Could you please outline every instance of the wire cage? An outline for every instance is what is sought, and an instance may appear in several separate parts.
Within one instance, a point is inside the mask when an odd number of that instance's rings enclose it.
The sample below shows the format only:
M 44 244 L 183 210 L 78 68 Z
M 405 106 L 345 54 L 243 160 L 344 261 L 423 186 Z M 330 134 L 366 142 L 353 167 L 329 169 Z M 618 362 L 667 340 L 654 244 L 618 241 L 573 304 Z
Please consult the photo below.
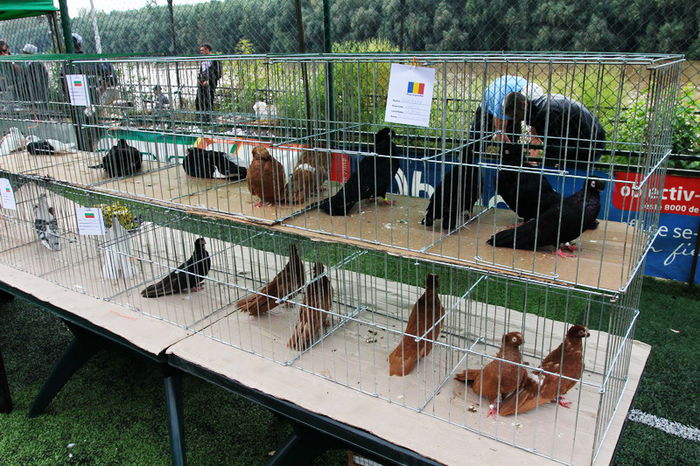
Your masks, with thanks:
M 207 219 L 147 204 L 112 197 L 36 177 L 12 176 L 18 210 L 2 209 L 0 236 L 0 261 L 67 288 L 129 308 L 269 360 L 305 371 L 347 387 L 564 463 L 592 462 L 602 445 L 628 378 L 632 340 L 638 312 L 640 277 L 635 278 L 628 293 L 620 295 L 587 292 L 557 285 L 548 285 L 431 261 L 391 255 L 333 241 L 325 242 L 219 219 Z M 534 394 L 540 406 L 492 421 L 483 417 L 493 399 L 453 378 L 464 370 L 483 368 L 496 359 L 504 333 L 520 332 L 524 341 L 520 347 L 521 361 L 499 358 L 504 375 L 512 365 L 526 370 L 518 382 L 548 375 L 575 384 L 567 395 L 574 405 L 567 409 L 553 403 L 564 389 Z M 570 328 L 577 323 L 591 330 L 581 347 L 583 368 L 574 376 L 535 370 L 552 350 L 563 343 Z M 103 206 L 102 212 L 124 227 L 123 235 L 80 236 L 75 206 Z M 38 234 L 37 220 L 44 220 L 44 207 L 55 217 L 55 241 L 44 241 Z M 199 240 L 204 239 L 210 266 L 207 270 L 189 269 Z M 188 279 L 167 278 L 188 271 Z M 147 290 L 164 292 L 148 296 Z
M 671 119 L 682 60 L 679 56 L 594 54 L 477 54 L 456 53 L 411 55 L 206 56 L 220 70 L 212 104 L 200 83 L 202 58 L 159 58 L 46 62 L 52 84 L 68 73 L 85 73 L 92 102 L 88 107 L 71 107 L 59 85 L 48 97 L 53 114 L 9 112 L 4 123 L 18 129 L 5 138 L 20 140 L 18 150 L 0 158 L 2 168 L 15 173 L 33 173 L 109 192 L 202 211 L 213 211 L 258 222 L 340 237 L 509 274 L 609 291 L 624 291 L 629 286 L 656 234 L 666 162 L 670 149 Z M 395 125 L 391 148 L 378 155 L 374 135 L 382 129 L 391 63 L 434 68 L 435 79 L 429 128 Z M 276 193 L 263 204 L 244 182 L 259 144 L 282 166 L 283 176 L 259 180 Z M 114 173 L 98 167 L 121 138 L 140 151 L 143 158 L 138 169 Z M 518 94 L 529 100 L 515 118 L 524 120 L 516 125 L 504 112 L 518 109 L 495 108 L 500 120 L 490 113 L 492 96 L 516 83 L 524 86 Z M 21 149 L 28 139 L 50 139 L 51 135 L 75 145 L 56 155 L 29 155 Z M 590 219 L 566 199 L 581 190 L 584 205 L 598 198 L 600 206 Z M 579 249 L 574 259 L 545 252 L 576 239 Z M 191 163 L 216 165 L 216 172 L 191 177 Z M 393 204 L 372 199 L 388 182 L 387 197 Z M 352 179 L 369 194 L 342 189 Z M 373 161 L 391 163 L 388 174 L 375 167 Z M 520 220 L 531 221 L 510 233 L 503 232 Z M 362 196 L 358 204 L 339 202 Z M 333 201 L 336 207 L 323 207 L 323 201 Z
M 50 94 L 46 112 L 27 112 L 26 101 L 15 99 L 0 121 L 9 131 L 0 144 L 0 174 L 13 184 L 19 210 L 1 209 L 0 261 L 62 285 L 164 320 L 225 344 L 563 463 L 592 463 L 602 448 L 628 381 L 645 255 L 656 236 L 681 58 L 676 56 L 589 54 L 449 54 L 407 55 L 214 56 L 204 68 L 201 58 L 136 58 L 45 63 L 53 81 L 76 75 L 86 75 L 90 105 L 70 106 L 60 88 Z M 435 80 L 428 128 L 383 123 L 391 63 L 434 68 Z M 112 204 L 118 199 L 138 221 L 111 236 L 80 236 L 74 207 Z M 454 380 L 490 366 L 497 385 L 513 382 L 519 389 L 493 397 L 483 385 Z M 221 76 L 213 97 L 202 89 L 200 71 L 217 63 Z M 575 349 L 553 369 L 547 356 L 560 345 Z M 517 358 L 501 347 L 512 337 L 519 338 Z M 502 413 L 494 422 L 484 418 L 491 404 Z M 498 90 L 504 99 L 489 111 L 490 96 Z M 502 92 L 512 79 L 523 85 L 520 91 Z M 52 235 L 42 237 L 37 227 L 53 223 Z M 574 403 L 568 409 L 557 403 L 565 393 Z M 591 333 L 573 344 L 569 332 Z M 529 92 L 535 82 L 541 94 Z
M 139 225 L 122 237 L 80 236 L 76 226 L 75 205 L 111 205 L 112 198 L 36 178 L 17 177 L 14 181 L 18 211 L 3 210 L 0 261 L 63 286 L 158 318 L 260 357 L 305 371 L 347 387 L 561 462 L 576 463 L 592 461 L 602 445 L 626 384 L 638 305 L 640 278 L 634 279 L 631 291 L 620 297 L 573 290 L 564 286 L 544 285 L 455 266 L 360 249 L 337 242 L 323 242 L 220 220 L 203 219 L 122 199 Z M 550 352 L 563 342 L 570 328 L 577 323 L 591 330 L 581 345 L 583 368 L 578 375 L 560 377 L 575 384 L 566 394 L 573 404 L 568 410 L 554 403 L 561 392 L 535 394 L 543 400 L 536 408 L 491 420 L 484 417 L 494 399 L 453 378 L 466 369 L 479 369 L 494 361 L 505 333 L 521 332 L 520 362 L 502 358 L 500 371 L 505 374 L 510 366 L 524 368 L 523 381 L 547 375 L 536 370 Z M 145 298 L 144 290 L 157 288 L 164 278 L 187 269 L 185 263 L 202 237 L 212 264 L 209 270 L 193 276 L 177 293 Z M 35 223 L 41 199 L 46 199 L 59 224 L 60 250 L 51 250 L 38 240 Z M 279 277 L 286 270 L 287 286 L 272 287 L 271 282 L 286 283 Z M 251 296 L 258 305 L 242 309 Z M 290 267 L 296 253 L 301 268 Z

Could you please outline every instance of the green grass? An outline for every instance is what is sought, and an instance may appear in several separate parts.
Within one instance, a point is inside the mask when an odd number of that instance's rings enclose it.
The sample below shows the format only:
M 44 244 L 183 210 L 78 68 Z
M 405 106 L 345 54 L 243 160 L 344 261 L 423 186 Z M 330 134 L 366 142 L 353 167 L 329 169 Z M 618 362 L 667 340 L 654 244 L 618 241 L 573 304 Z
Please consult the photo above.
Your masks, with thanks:
M 114 351 L 100 353 L 74 376 L 50 406 L 46 415 L 33 419 L 26 419 L 26 413 L 36 393 L 70 340 L 70 334 L 58 319 L 27 302 L 16 300 L 0 305 L 0 320 L 3 324 L 0 340 L 15 404 L 14 413 L 0 416 L 0 465 L 47 464 L 169 464 L 169 454 L 162 382 L 154 367 L 130 354 Z M 698 426 L 695 415 L 698 411 L 697 385 L 700 317 L 697 304 L 700 294 L 680 284 L 647 279 L 643 289 L 641 314 L 635 338 L 654 345 L 633 408 L 686 424 Z M 191 464 L 263 464 L 290 432 L 289 425 L 251 402 L 187 375 L 184 381 L 187 456 Z M 700 464 L 700 449 L 696 443 L 684 440 L 645 426 L 630 422 L 623 433 L 614 462 L 619 465 L 662 464 Z M 345 464 L 343 452 L 329 452 L 315 464 Z
M 162 380 L 153 365 L 129 354 L 114 350 L 100 353 L 73 377 L 49 407 L 46 414 L 34 419 L 27 419 L 26 413 L 34 397 L 56 361 L 70 342 L 70 333 L 57 318 L 26 302 L 16 300 L 11 303 L 0 304 L 0 314 L 3 324 L 0 342 L 11 387 L 15 409 L 10 415 L 0 415 L 0 465 L 105 464 L 169 465 L 169 448 Z M 244 399 L 187 375 L 183 381 L 187 453 L 190 464 L 263 464 L 291 431 L 290 426 L 267 411 Z M 332 452 L 319 459 L 318 464 L 342 464 L 344 453 Z

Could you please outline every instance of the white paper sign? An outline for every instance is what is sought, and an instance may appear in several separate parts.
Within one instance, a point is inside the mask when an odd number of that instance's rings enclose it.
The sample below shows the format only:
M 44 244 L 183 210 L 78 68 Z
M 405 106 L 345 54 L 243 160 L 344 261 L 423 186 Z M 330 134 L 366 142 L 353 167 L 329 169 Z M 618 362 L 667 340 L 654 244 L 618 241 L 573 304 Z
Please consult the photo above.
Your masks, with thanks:
M 17 209 L 13 189 L 8 179 L 4 178 L 0 178 L 0 207 L 6 209 L 15 210 Z
M 79 234 L 84 236 L 91 235 L 105 235 L 105 230 L 101 208 L 92 208 L 76 207 L 76 214 Z
M 90 97 L 88 91 L 88 83 L 87 76 L 82 74 L 70 74 L 65 76 L 71 104 L 75 106 L 90 106 Z
M 397 64 L 392 64 L 389 85 L 385 115 L 385 122 L 408 124 L 407 125 L 429 127 L 435 74 L 435 69 Z

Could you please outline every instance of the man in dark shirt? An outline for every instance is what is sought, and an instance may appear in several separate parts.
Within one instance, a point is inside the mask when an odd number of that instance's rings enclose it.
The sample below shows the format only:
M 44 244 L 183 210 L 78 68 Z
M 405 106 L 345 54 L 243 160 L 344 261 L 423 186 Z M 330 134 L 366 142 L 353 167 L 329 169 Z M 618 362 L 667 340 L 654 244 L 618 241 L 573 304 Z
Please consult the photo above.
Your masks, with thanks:
M 16 63 L 3 60 L 0 64 L 0 91 L 3 94 L 1 98 L 7 109 L 13 109 L 17 104 L 13 101 L 21 100 L 22 96 L 21 90 L 22 76 L 23 75 L 22 68 Z M 0 56 L 7 56 L 11 55 L 9 44 L 3 40 L 0 40 Z
M 594 161 L 599 159 L 605 147 L 606 134 L 598 118 L 587 108 L 583 104 L 572 98 L 558 94 L 545 94 L 535 98 L 529 98 L 522 94 L 514 92 L 507 95 L 505 99 L 505 113 L 515 121 L 524 121 L 531 126 L 535 141 L 544 143 L 544 156 L 553 163 L 560 165 L 565 161 Z
M 213 108 L 216 87 L 221 75 L 221 66 L 220 62 L 215 60 L 205 59 L 200 64 L 197 80 L 198 87 L 195 105 L 196 109 L 199 113 L 199 118 L 201 122 L 209 122 L 211 119 L 211 112 Z M 203 43 L 199 48 L 200 53 L 206 56 L 211 54 L 212 50 L 211 44 Z

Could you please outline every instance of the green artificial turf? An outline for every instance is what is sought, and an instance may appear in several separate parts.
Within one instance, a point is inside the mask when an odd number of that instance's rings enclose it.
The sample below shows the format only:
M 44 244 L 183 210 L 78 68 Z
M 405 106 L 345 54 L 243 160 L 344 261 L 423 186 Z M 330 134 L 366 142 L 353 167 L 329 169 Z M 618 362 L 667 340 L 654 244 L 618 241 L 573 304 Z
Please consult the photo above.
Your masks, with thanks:
M 56 361 L 70 342 L 70 334 L 60 321 L 43 310 L 21 300 L 0 304 L 0 341 L 16 409 L 12 414 L 0 416 L 0 465 L 55 464 L 109 464 L 168 465 L 169 449 L 162 382 L 158 372 L 148 363 L 132 355 L 113 350 L 100 353 L 72 378 L 49 407 L 46 415 L 33 419 L 26 418 L 26 413 L 34 397 Z M 700 310 L 698 304 L 700 293 L 681 284 L 645 279 L 640 315 L 635 338 L 651 344 L 653 348 L 633 407 L 681 423 L 697 426 L 698 399 L 697 395 Z M 292 430 L 287 423 L 247 400 L 186 375 L 183 381 L 185 400 L 185 433 L 188 461 L 194 465 L 247 465 L 264 464 Z M 650 427 L 629 422 L 624 431 L 613 463 L 619 465 L 662 464 L 700 464 L 700 449 L 697 443 L 666 434 Z M 345 464 L 345 453 L 335 451 L 318 458 L 316 464 Z
M 59 319 L 24 301 L 15 300 L 10 303 L 0 304 L 0 319 L 3 323 L 0 341 L 15 407 L 10 415 L 0 415 L 0 465 L 108 464 L 113 465 L 169 465 L 170 455 L 162 379 L 156 367 L 138 357 L 116 350 L 101 352 L 73 376 L 49 407 L 45 415 L 32 419 L 25 417 L 31 402 L 56 361 L 71 341 L 71 335 Z M 183 383 L 187 457 L 191 465 L 248 465 L 263 464 L 292 431 L 290 425 L 269 412 L 246 400 L 193 377 L 184 376 Z M 316 464 L 345 464 L 344 452 L 330 452 L 317 460 Z

